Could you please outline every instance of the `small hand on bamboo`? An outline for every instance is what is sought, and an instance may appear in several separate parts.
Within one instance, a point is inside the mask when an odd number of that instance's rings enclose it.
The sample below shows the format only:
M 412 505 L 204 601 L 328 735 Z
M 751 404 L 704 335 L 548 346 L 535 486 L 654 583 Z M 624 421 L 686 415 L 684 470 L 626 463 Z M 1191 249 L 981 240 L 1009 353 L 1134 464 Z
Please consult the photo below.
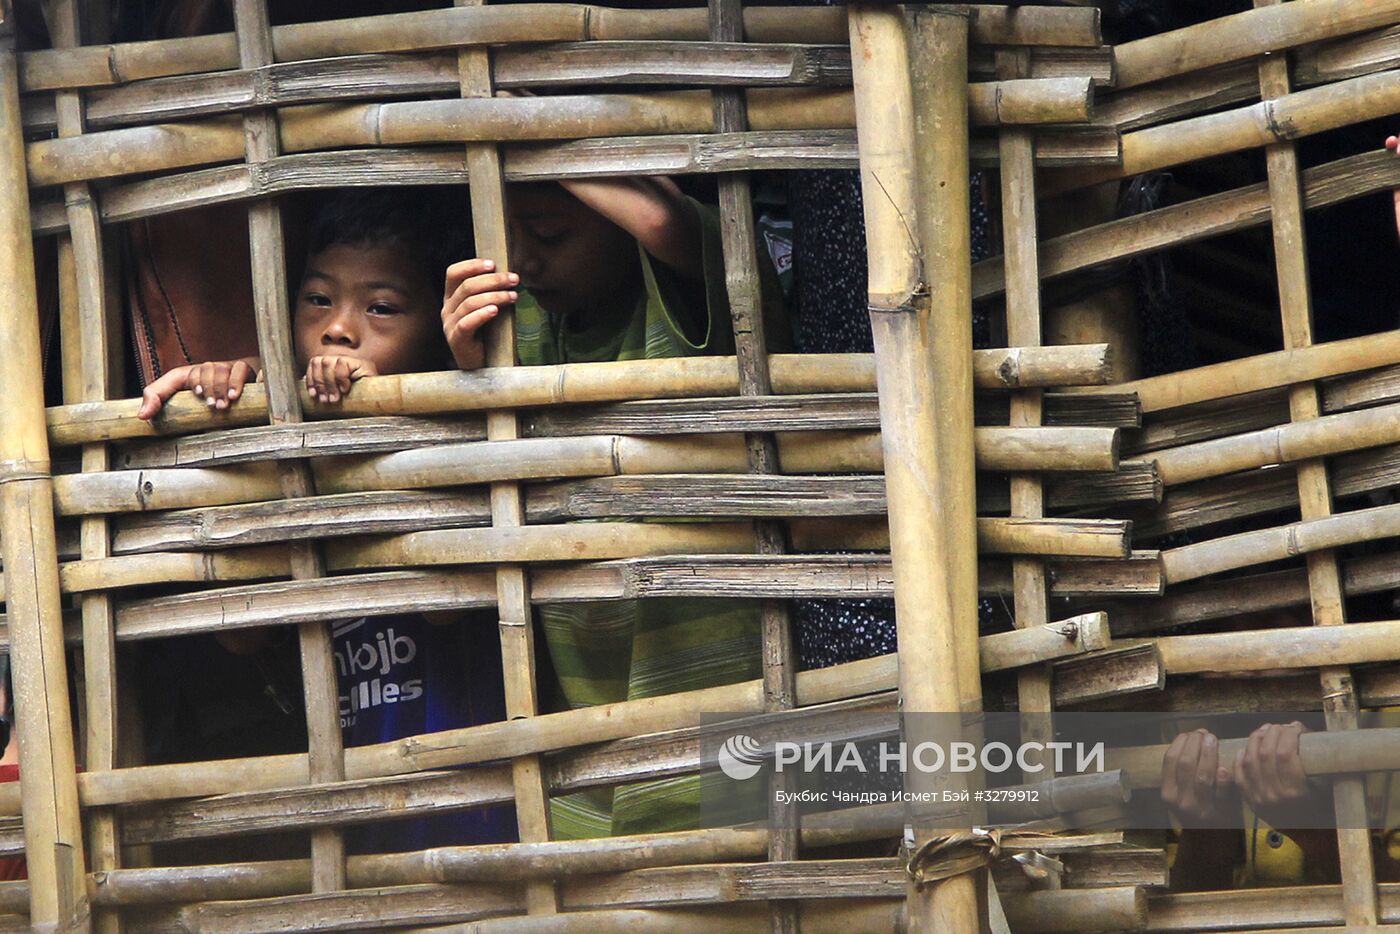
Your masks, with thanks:
M 444 335 L 458 367 L 465 370 L 481 368 L 485 365 L 485 348 L 482 332 L 485 325 L 499 314 L 501 306 L 515 302 L 518 298 L 519 275 L 511 272 L 497 272 L 495 262 L 489 259 L 475 258 L 453 264 L 447 270 L 441 314 Z
M 328 403 L 337 403 L 349 392 L 353 382 L 363 377 L 379 375 L 376 365 L 371 361 L 346 355 L 319 355 L 310 359 L 304 379 L 309 394 L 313 401 Z
M 177 367 L 167 372 L 152 382 L 145 388 L 138 415 L 140 419 L 150 421 L 176 392 L 190 390 L 212 409 L 225 410 L 241 395 L 245 384 L 256 377 L 260 362 L 256 357 L 226 361 L 214 361 Z

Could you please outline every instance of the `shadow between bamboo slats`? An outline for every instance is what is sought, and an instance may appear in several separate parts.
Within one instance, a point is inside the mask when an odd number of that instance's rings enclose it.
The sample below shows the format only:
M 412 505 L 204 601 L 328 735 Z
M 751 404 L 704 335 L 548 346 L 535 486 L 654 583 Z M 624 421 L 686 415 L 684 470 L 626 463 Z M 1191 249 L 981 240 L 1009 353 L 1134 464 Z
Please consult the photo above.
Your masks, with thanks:
M 278 110 L 281 148 L 287 152 L 312 152 L 362 146 L 399 146 L 454 142 L 538 142 L 588 138 L 710 133 L 717 131 L 706 90 L 619 94 L 590 94 L 284 106 Z M 77 138 L 40 140 L 26 146 L 30 186 L 45 186 L 229 162 L 241 154 L 238 117 L 213 118 L 91 132 Z M 1029 79 L 1032 89 L 998 88 L 971 97 L 974 123 L 1083 123 L 1089 118 L 1092 89 L 1088 79 Z M 854 108 L 849 90 L 809 88 L 756 88 L 744 92 L 751 113 L 750 128 L 756 131 L 848 129 L 854 125 Z M 1375 81 L 1374 75 L 1350 81 Z
M 705 10 L 685 9 L 633 11 L 573 4 L 539 3 L 397 14 L 275 27 L 272 32 L 274 61 L 285 62 L 358 54 L 448 48 L 460 45 L 490 45 L 592 40 L 707 41 L 708 21 Z M 65 55 L 44 51 L 25 53 L 19 60 L 20 85 L 25 90 L 107 86 L 146 78 L 238 68 L 239 61 L 232 33 L 191 38 L 93 46 Z M 1031 45 L 1100 47 L 1098 10 L 978 6 L 969 8 L 972 42 L 991 45 Z M 744 12 L 744 33 L 750 42 L 798 42 L 844 44 L 847 40 L 844 10 L 748 7 Z
M 309 415 L 331 417 L 430 415 L 508 408 L 535 408 L 555 405 L 738 395 L 738 381 L 734 357 L 694 357 L 520 368 L 494 368 L 365 378 L 333 411 L 303 395 L 303 405 Z M 249 385 L 238 404 L 223 413 L 213 413 L 191 394 L 177 393 L 150 423 L 135 418 L 140 399 L 50 408 L 47 414 L 51 442 L 57 446 L 258 424 L 266 419 L 266 392 L 260 385 Z M 1111 379 L 1111 351 L 1106 344 L 975 351 L 974 380 L 978 389 L 1100 385 Z M 867 392 L 876 390 L 873 355 L 866 354 L 771 355 L 770 366 L 775 394 Z
M 1261 225 L 1270 221 L 1271 211 L 1266 184 L 1262 183 L 1190 200 L 1040 242 L 1040 271 L 1044 280 L 1118 259 L 1130 258 L 1210 237 Z M 1345 158 L 1303 171 L 1305 206 L 1311 210 L 1400 186 L 1400 166 L 1392 155 L 1384 150 Z M 984 298 L 1003 291 L 1001 258 L 994 257 L 973 266 L 974 298 Z
M 457 90 L 455 56 L 411 57 L 396 55 L 328 59 L 272 65 L 264 68 L 140 82 L 93 93 L 91 128 L 99 130 L 278 106 L 436 96 Z M 850 87 L 849 52 L 841 47 L 727 43 L 585 43 L 531 48 L 528 52 L 506 50 L 505 76 L 495 84 L 502 89 L 623 85 L 630 87 L 704 86 L 775 87 Z M 1093 118 L 1093 85 L 1090 76 L 1066 76 L 988 81 L 969 85 L 970 120 L 976 125 L 1086 123 Z M 54 116 L 31 98 L 25 102 L 25 129 L 32 134 L 47 131 Z
M 1310 601 L 1306 571 L 1298 568 L 1174 587 L 1163 599 L 1151 601 L 1112 601 L 1107 606 L 1116 636 L 1128 636 L 1168 629 L 1184 624 L 1305 605 Z M 1342 588 L 1346 597 L 1388 591 L 1400 577 L 1400 553 L 1358 556 L 1341 562 Z M 1309 689 L 1315 701 L 1315 684 Z M 1278 707 L 1277 709 L 1307 709 Z

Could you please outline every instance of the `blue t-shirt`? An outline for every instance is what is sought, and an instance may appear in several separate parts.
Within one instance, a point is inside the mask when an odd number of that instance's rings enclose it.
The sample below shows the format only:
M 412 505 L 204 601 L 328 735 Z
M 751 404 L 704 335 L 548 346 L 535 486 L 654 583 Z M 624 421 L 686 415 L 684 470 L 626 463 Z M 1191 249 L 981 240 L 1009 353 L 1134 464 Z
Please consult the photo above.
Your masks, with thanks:
M 338 621 L 332 624 L 332 642 L 337 676 L 342 733 L 345 747 L 374 744 L 416 735 L 503 720 L 505 716 L 501 659 L 494 626 L 477 616 L 439 625 L 431 624 L 419 613 Z M 389 821 L 347 828 L 347 848 L 354 853 L 407 851 L 430 847 L 515 841 L 516 826 L 513 808 L 505 806 Z

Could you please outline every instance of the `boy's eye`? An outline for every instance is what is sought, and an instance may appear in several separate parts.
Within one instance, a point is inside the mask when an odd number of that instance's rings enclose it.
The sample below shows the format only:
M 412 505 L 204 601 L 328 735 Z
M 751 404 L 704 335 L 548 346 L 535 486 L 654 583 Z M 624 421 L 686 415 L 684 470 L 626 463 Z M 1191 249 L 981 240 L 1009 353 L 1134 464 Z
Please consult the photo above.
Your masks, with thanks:
M 331 302 L 328 296 L 318 293 L 307 293 L 302 296 L 302 302 L 309 304 L 322 307 L 330 306 Z
M 383 316 L 399 314 L 399 309 L 395 306 L 384 303 L 375 303 L 370 306 L 368 310 L 370 314 Z

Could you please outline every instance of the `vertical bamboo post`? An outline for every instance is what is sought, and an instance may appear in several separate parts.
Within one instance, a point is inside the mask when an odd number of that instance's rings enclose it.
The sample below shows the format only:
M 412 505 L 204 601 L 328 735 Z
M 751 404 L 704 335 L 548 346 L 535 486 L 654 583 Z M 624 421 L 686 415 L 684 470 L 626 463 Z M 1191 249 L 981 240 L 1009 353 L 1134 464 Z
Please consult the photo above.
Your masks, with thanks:
M 948 325 L 955 334 L 960 326 L 940 319 L 962 313 L 959 307 L 934 309 L 920 267 L 920 214 L 947 201 L 937 197 L 920 203 L 915 165 L 914 108 L 903 17 L 896 8 L 857 5 L 848 10 L 868 257 L 870 317 L 874 342 L 895 589 L 901 705 L 904 712 L 957 714 L 974 689 L 962 687 L 956 609 L 968 604 L 968 595 L 956 592 L 966 583 L 965 565 L 971 564 L 975 591 L 975 545 L 962 557 L 954 551 L 964 538 L 952 528 L 963 511 L 944 495 L 944 486 L 971 448 L 970 416 L 965 438 L 944 434 L 961 421 L 961 413 L 939 413 L 939 408 L 961 408 L 961 400 L 944 397 L 964 369 L 939 341 Z M 937 150 L 928 166 L 926 192 L 943 184 L 962 201 L 947 218 L 929 219 L 930 250 L 940 260 L 959 258 L 968 268 L 966 183 L 958 190 L 952 180 L 966 177 L 965 68 L 953 54 L 947 68 L 962 67 L 955 80 L 928 89 L 942 100 L 936 115 L 953 123 L 931 140 Z M 979 931 L 978 882 L 970 873 L 909 890 L 909 928 L 916 932 Z M 966 19 L 935 14 L 928 26 L 952 44 Z M 950 278 L 939 285 L 940 297 L 955 303 L 969 273 L 950 270 Z M 913 791 L 936 791 L 932 778 L 915 770 L 906 778 Z M 916 815 L 914 829 L 916 847 L 939 832 Z M 957 129 L 957 96 L 963 95 L 963 129 Z M 966 344 L 956 349 L 971 362 L 970 319 Z M 935 374 L 935 367 L 947 364 L 954 372 Z M 970 597 L 975 633 L 975 592 Z M 971 410 L 970 380 L 965 401 Z
M 496 570 L 498 613 L 508 718 L 515 719 L 535 716 L 539 712 L 533 622 L 527 573 L 522 565 L 499 565 Z M 498 269 L 509 269 L 502 160 L 497 145 L 490 143 L 467 144 L 466 154 L 477 255 L 494 260 Z M 524 843 L 546 842 L 551 837 L 548 792 L 538 755 L 513 758 L 512 765 L 519 838 Z M 459 51 L 458 62 L 461 97 L 490 97 L 494 92 L 490 52 L 484 48 Z M 490 496 L 493 527 L 513 528 L 525 525 L 523 494 L 519 482 L 492 483 Z M 514 315 L 501 315 L 486 333 L 487 367 L 507 367 L 516 365 Z M 549 880 L 530 880 L 526 885 L 526 906 L 530 915 L 554 915 L 560 910 L 557 889 Z M 488 440 L 513 440 L 521 437 L 517 413 L 497 410 L 486 413 Z M 456 6 L 478 6 L 485 0 L 456 0 Z
M 106 401 L 114 388 L 108 360 L 112 332 L 120 322 L 109 314 L 105 251 L 98 209 L 88 183 L 64 186 L 69 233 L 60 238 L 60 302 L 63 392 L 65 402 Z M 111 770 L 116 764 L 117 735 L 117 671 L 113 601 L 108 593 L 85 594 L 81 599 L 83 688 L 82 697 L 85 713 L 85 768 L 90 772 Z M 120 868 L 119 840 L 115 809 L 91 811 L 87 824 L 90 869 L 98 872 Z M 45 12 L 54 46 L 60 48 L 82 45 L 82 32 L 76 0 L 62 0 L 48 5 Z M 111 556 L 108 521 L 105 517 L 83 518 L 80 528 L 80 549 L 83 560 L 99 560 Z M 56 113 L 60 137 L 81 136 L 85 127 L 84 106 L 79 92 L 56 93 Z M 107 445 L 93 443 L 82 448 L 82 472 L 102 472 L 110 468 Z M 103 909 L 95 913 L 94 926 L 101 933 L 121 931 L 120 913 Z
M 1039 346 L 1043 341 L 1038 266 L 1033 131 L 1020 127 L 1002 128 L 999 145 L 1008 342 L 1011 347 Z M 1033 557 L 1017 557 L 1012 560 L 1015 625 L 1019 628 L 1039 627 L 1049 622 L 1046 575 L 1043 561 Z M 1024 740 L 1046 743 L 1053 739 L 1049 716 L 1052 706 L 1050 673 L 1047 665 L 1022 669 L 1018 674 L 1019 712 L 1036 716 L 1036 722 L 1022 722 Z M 1036 519 L 1044 517 L 1043 487 L 1036 474 L 1010 477 L 1011 516 Z M 1030 389 L 1013 393 L 1010 404 L 1010 425 L 1017 427 L 1039 426 L 1042 422 L 1042 390 Z M 998 79 L 1029 77 L 1029 54 L 1023 49 L 996 52 Z M 1048 768 L 1052 757 L 1045 755 L 1038 758 L 1042 769 Z M 1054 777 L 1042 772 L 1038 778 Z
M 1285 349 L 1292 350 L 1313 344 L 1312 315 L 1300 177 L 1294 143 L 1284 142 L 1265 147 L 1277 274 Z M 1348 925 L 1377 925 L 1379 908 L 1363 776 L 1337 777 L 1333 785 L 1345 920 Z M 1308 554 L 1307 565 L 1313 621 L 1318 626 L 1342 626 L 1347 621 L 1336 552 L 1329 550 Z M 1320 670 L 1325 719 L 1329 730 L 1356 729 L 1359 705 L 1356 687 L 1348 666 L 1329 666 Z M 1301 515 L 1304 521 L 1332 515 L 1332 494 L 1324 459 L 1300 462 L 1296 469 Z M 1290 83 L 1286 53 L 1263 59 L 1259 65 L 1260 97 L 1267 101 L 1290 93 Z M 1294 384 L 1289 391 L 1290 418 L 1295 422 L 1316 419 L 1321 413 L 1316 383 Z M 1282 0 L 1255 0 L 1256 7 L 1277 5 Z
M 739 173 L 723 175 L 718 184 L 726 283 L 734 330 L 740 395 L 763 396 L 773 393 L 768 360 L 749 176 Z M 760 603 L 764 705 L 766 711 L 788 710 L 795 704 L 795 672 L 790 617 L 786 602 L 766 599 Z M 790 797 L 777 793 L 795 788 L 792 777 L 774 773 L 769 783 L 769 860 L 788 861 L 798 859 L 797 813 Z M 742 0 L 710 0 L 710 38 L 717 42 L 743 42 Z M 748 129 L 745 98 L 741 90 L 716 90 L 714 97 L 715 132 L 742 132 Z M 749 473 L 770 474 L 782 472 L 776 443 L 772 434 L 750 434 L 745 437 Z M 756 521 L 755 536 L 758 554 L 779 555 L 787 552 L 786 537 L 781 522 Z M 778 934 L 794 934 L 800 927 L 795 903 L 773 902 L 771 908 L 772 930 Z
M 255 313 L 271 424 L 297 423 L 303 420 L 291 333 L 291 313 L 285 263 L 285 247 L 280 206 L 266 198 L 249 205 L 249 227 Z M 345 774 L 336 677 L 328 621 L 300 625 L 299 636 L 308 739 L 310 780 L 314 783 L 341 781 Z M 273 63 L 272 45 L 265 0 L 235 0 L 234 14 L 241 68 L 256 69 Z M 327 892 L 346 888 L 343 834 L 333 827 L 312 831 L 313 892 Z M 244 119 L 246 158 L 251 165 L 277 157 L 279 145 L 276 117 L 270 112 L 252 112 Z M 283 496 L 297 498 L 315 495 L 314 483 L 307 463 L 287 460 L 278 465 Z M 290 544 L 293 579 L 325 577 L 325 562 L 318 545 L 308 542 Z
M 6 350 L 0 357 L 0 520 L 20 753 L 24 837 L 30 885 L 30 921 L 35 930 L 65 930 L 81 917 L 85 900 L 84 853 L 77 793 L 75 757 L 69 707 L 53 505 L 53 487 L 45 419 L 38 308 L 16 56 L 10 36 L 0 34 L 0 277 L 9 290 L 7 305 L 0 315 L 0 339 Z

